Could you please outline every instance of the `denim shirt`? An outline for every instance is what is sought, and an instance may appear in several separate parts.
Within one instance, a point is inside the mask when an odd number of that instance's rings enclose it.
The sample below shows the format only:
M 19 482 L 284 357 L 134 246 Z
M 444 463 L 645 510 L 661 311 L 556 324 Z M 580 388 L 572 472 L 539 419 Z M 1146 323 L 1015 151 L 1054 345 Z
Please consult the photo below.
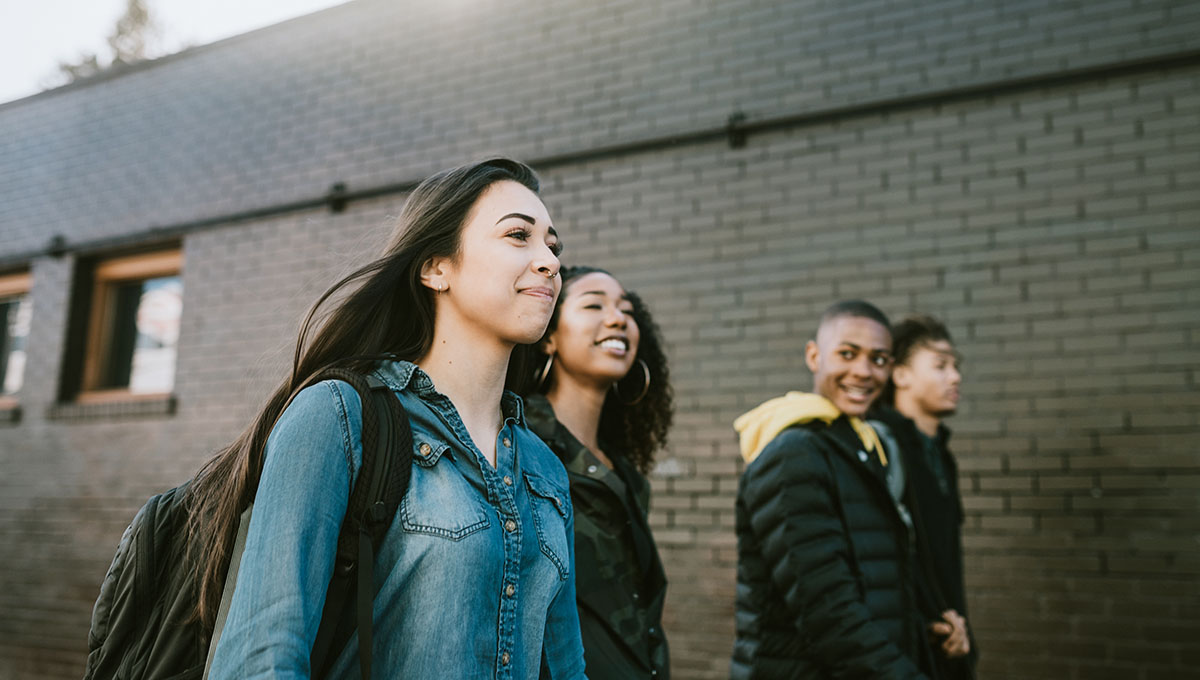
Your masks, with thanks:
M 501 403 L 505 421 L 496 441 L 496 465 L 493 469 L 473 443 L 451 400 L 436 391 L 430 377 L 410 362 L 381 362 L 374 373 L 397 393 L 410 417 L 415 459 L 410 486 L 376 557 L 373 665 L 376 677 L 480 679 L 583 679 L 583 655 L 575 596 L 573 520 L 567 477 L 560 461 L 525 425 L 520 398 L 506 392 Z M 279 419 L 267 442 L 266 458 L 228 618 L 214 658 L 211 678 L 309 678 L 309 660 L 334 562 L 337 537 L 361 460 L 361 403 L 356 391 L 344 382 L 327 381 L 303 390 Z M 358 678 L 357 637 L 353 637 L 335 662 L 330 678 Z

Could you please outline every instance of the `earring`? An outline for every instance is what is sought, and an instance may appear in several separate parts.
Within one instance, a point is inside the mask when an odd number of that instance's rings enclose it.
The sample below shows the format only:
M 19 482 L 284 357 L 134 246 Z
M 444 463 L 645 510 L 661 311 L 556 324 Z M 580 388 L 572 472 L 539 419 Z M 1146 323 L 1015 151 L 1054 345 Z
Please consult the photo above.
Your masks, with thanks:
M 644 377 L 644 384 L 640 393 L 633 399 L 629 401 L 622 401 L 627 406 L 632 406 L 641 402 L 647 394 L 651 381 L 651 375 L 648 366 L 645 361 L 639 358 L 638 361 L 643 371 Z M 619 381 L 613 384 L 613 390 L 620 399 Z
M 554 355 L 550 353 L 542 369 L 539 374 L 537 382 L 537 389 L 541 389 L 543 386 L 550 371 L 553 361 Z

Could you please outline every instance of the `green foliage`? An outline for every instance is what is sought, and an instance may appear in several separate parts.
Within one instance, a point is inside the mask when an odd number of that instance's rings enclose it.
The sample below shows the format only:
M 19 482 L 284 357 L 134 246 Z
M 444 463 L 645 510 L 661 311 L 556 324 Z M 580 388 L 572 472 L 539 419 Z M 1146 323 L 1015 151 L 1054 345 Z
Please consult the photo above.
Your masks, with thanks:
M 148 57 L 157 36 L 157 28 L 148 7 L 148 0 L 128 0 L 125 12 L 118 20 L 112 32 L 106 40 L 111 52 L 103 57 L 93 53 L 84 53 L 74 62 L 60 62 L 58 75 L 59 85 L 90 77 L 109 70 L 142 61 Z

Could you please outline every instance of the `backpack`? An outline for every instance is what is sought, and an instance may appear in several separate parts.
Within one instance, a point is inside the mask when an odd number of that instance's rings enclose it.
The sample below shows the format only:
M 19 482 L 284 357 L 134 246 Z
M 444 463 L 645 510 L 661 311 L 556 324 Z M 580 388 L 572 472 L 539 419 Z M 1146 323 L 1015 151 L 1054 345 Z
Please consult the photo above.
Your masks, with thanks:
M 198 593 L 197 574 L 185 564 L 188 513 L 185 500 L 190 481 L 149 499 L 125 530 L 95 604 L 88 637 L 89 651 L 84 680 L 194 680 L 207 674 L 206 663 L 222 628 L 236 573 L 227 578 L 215 631 L 211 635 L 193 615 Z M 371 678 L 373 575 L 374 556 L 410 483 L 412 459 L 412 439 L 407 415 L 394 393 L 377 378 L 334 367 L 317 374 L 307 385 L 330 379 L 342 380 L 354 387 L 362 399 L 362 467 L 352 492 L 337 544 L 337 556 L 311 658 L 312 678 L 324 677 L 354 632 L 358 630 L 360 669 L 364 678 Z M 237 572 L 248 516 L 244 514 L 239 538 L 230 561 L 230 571 Z

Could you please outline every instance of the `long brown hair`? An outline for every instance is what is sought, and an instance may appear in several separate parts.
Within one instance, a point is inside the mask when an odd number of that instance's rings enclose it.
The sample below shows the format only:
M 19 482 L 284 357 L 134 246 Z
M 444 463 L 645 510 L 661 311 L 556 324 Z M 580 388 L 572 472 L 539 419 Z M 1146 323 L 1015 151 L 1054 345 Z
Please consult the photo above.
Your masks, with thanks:
M 420 267 L 432 257 L 455 257 L 459 251 L 462 227 L 478 198 L 494 183 L 510 179 L 537 193 L 540 182 L 531 168 L 512 159 L 498 158 L 445 170 L 423 181 L 407 198 L 390 242 L 382 256 L 342 278 L 322 294 L 306 315 L 297 338 L 290 377 L 277 387 L 244 432 L 205 465 L 189 485 L 189 557 L 200 571 L 196 616 L 209 629 L 214 623 L 240 514 L 254 499 L 263 467 L 265 442 L 284 408 L 311 377 L 330 366 L 339 365 L 363 372 L 382 357 L 413 361 L 426 353 L 433 342 L 434 306 L 432 292 L 420 282 Z M 335 294 L 349 290 L 325 311 L 322 306 Z M 510 365 L 510 376 L 523 374 L 525 369 Z
M 643 473 L 648 473 L 653 466 L 655 453 L 666 445 L 673 417 L 673 391 L 670 384 L 667 360 L 659 330 L 643 300 L 634 292 L 626 289 L 625 293 L 633 306 L 632 317 L 641 332 L 633 369 L 615 385 L 619 391 L 609 389 L 602 406 L 598 433 L 601 440 L 632 463 Z M 535 375 L 545 367 L 547 356 L 542 348 L 557 327 L 563 302 L 567 296 L 568 287 L 572 281 L 590 273 L 612 274 L 602 269 L 586 266 L 573 266 L 560 268 L 562 287 L 547 329 L 538 344 L 518 346 L 513 355 L 521 357 L 522 380 L 518 387 L 521 393 L 547 392 L 554 382 L 554 368 L 539 386 Z M 629 404 L 619 395 L 636 396 L 645 388 L 645 393 L 635 406 Z M 644 373 L 638 365 L 638 359 L 645 363 L 650 375 L 650 384 L 646 386 Z

